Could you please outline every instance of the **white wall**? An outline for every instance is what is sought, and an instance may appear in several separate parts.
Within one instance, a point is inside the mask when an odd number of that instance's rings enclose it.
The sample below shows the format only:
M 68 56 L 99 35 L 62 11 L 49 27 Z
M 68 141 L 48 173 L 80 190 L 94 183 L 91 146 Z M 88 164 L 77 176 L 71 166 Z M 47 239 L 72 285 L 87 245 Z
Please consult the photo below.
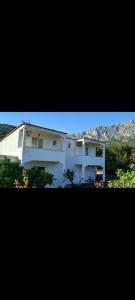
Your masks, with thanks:
M 80 165 L 76 165 L 75 167 L 74 165 L 75 176 L 74 181 L 75 183 L 79 183 L 82 182 L 82 166 Z
M 66 139 L 66 163 L 65 168 L 68 169 L 73 169 L 74 165 L 74 161 L 75 149 L 75 144 L 74 140 L 70 139 Z M 70 146 L 70 148 L 68 148 L 68 144 L 72 144 Z
M 22 154 L 22 148 L 18 148 L 18 142 L 19 132 L 20 128 L 18 129 L 8 136 L 0 142 L 0 155 L 11 156 L 15 156 L 19 158 L 19 160 L 21 160 Z
M 96 168 L 91 166 L 87 166 L 86 168 L 85 166 L 85 180 L 86 182 L 89 178 L 90 176 L 94 181 L 96 178 Z
M 43 139 L 43 148 L 47 149 L 58 150 L 62 151 L 64 150 L 63 146 L 64 148 L 64 138 L 61 137 L 55 134 L 51 133 L 43 133 L 41 130 L 40 135 L 39 139 L 40 138 Z M 25 142 L 25 146 L 32 147 L 32 137 L 36 137 L 37 139 L 39 131 L 38 132 L 33 130 L 31 133 L 31 136 L 26 136 Z M 54 147 L 53 142 L 54 141 L 56 141 L 56 145 Z

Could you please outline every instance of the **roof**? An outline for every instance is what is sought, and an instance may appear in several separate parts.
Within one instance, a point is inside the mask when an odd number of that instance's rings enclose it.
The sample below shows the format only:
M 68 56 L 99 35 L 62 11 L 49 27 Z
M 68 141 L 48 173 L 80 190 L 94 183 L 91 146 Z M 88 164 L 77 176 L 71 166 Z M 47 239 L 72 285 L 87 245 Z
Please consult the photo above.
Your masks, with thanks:
M 16 127 L 12 130 L 6 135 L 5 136 L 5 137 L 0 140 L 0 143 L 2 141 L 15 131 L 21 127 L 25 125 L 28 126 L 37 127 L 35 128 L 44 129 L 50 131 L 52 131 L 56 133 L 58 133 L 67 134 L 67 133 L 52 129 L 38 126 L 33 124 L 27 123 L 21 123 L 20 125 Z
M 68 139 L 77 140 L 83 139 L 87 139 L 91 141 L 99 143 L 104 143 L 105 144 L 107 143 L 99 140 L 96 140 L 89 138 L 86 136 L 82 137 L 75 138 L 71 137 L 67 137 Z
M 64 132 L 52 129 L 43 127 L 33 124 L 28 123 L 24 123 L 20 126 L 25 125 L 26 125 L 39 128 L 42 129 L 48 130 L 51 131 L 58 133 L 66 134 L 68 133 Z

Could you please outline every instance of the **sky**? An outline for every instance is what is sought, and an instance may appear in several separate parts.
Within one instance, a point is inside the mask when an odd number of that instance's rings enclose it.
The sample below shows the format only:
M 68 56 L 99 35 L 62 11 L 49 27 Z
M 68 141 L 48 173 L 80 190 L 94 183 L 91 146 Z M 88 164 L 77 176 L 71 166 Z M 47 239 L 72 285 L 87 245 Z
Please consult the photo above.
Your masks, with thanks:
M 30 121 L 30 123 L 48 128 L 54 129 L 62 131 L 69 133 L 76 133 L 88 130 L 90 128 L 94 128 L 98 126 L 107 126 L 121 123 L 122 122 L 131 120 L 135 120 L 135 112 L 0 112 L 0 124 L 4 123 L 5 124 L 9 124 L 17 126 L 21 124 L 23 120 L 24 121 L 26 122 Z

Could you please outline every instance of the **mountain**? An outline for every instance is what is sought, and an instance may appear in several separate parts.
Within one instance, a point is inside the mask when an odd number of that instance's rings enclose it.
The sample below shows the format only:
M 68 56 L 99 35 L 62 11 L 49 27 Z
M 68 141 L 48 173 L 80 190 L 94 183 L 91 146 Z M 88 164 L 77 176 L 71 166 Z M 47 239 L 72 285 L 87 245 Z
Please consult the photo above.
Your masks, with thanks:
M 12 130 L 16 127 L 15 126 L 6 124 L 0 124 L 0 139 L 1 139 Z
M 85 135 L 92 139 L 99 140 L 106 142 L 120 141 L 125 142 L 135 140 L 135 120 L 132 120 L 118 124 L 110 126 L 99 126 L 95 128 L 88 129 L 86 132 L 82 132 L 77 134 L 73 134 L 69 136 L 71 137 L 82 137 Z
M 129 142 L 135 141 L 135 120 L 132 120 L 118 124 L 110 126 L 99 126 L 95 128 L 88 129 L 87 131 L 76 134 L 72 134 L 67 136 L 74 137 L 83 137 L 86 135 L 90 138 L 92 139 L 99 140 L 107 142 L 120 141 L 124 142 L 131 141 Z M 6 124 L 0 124 L 0 139 L 1 139 L 12 130 L 16 127 L 15 126 Z

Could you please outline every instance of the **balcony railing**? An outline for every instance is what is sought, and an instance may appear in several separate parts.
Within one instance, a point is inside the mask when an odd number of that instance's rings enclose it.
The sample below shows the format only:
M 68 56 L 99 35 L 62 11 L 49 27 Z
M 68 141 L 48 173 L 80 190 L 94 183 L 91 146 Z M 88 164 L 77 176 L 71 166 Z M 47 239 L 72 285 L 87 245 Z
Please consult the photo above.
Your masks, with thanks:
M 79 164 L 87 166 L 88 165 L 94 166 L 98 166 L 98 165 L 100 166 L 104 166 L 105 159 L 102 157 L 97 157 L 93 156 L 95 157 L 90 156 L 76 155 L 74 159 L 75 163 L 75 164 Z
M 23 154 L 24 158 L 24 162 L 33 161 L 46 161 L 55 162 L 59 162 L 63 164 L 65 163 L 65 153 L 66 152 L 52 149 L 42 149 L 29 147 L 25 146 L 24 148 L 24 152 Z

